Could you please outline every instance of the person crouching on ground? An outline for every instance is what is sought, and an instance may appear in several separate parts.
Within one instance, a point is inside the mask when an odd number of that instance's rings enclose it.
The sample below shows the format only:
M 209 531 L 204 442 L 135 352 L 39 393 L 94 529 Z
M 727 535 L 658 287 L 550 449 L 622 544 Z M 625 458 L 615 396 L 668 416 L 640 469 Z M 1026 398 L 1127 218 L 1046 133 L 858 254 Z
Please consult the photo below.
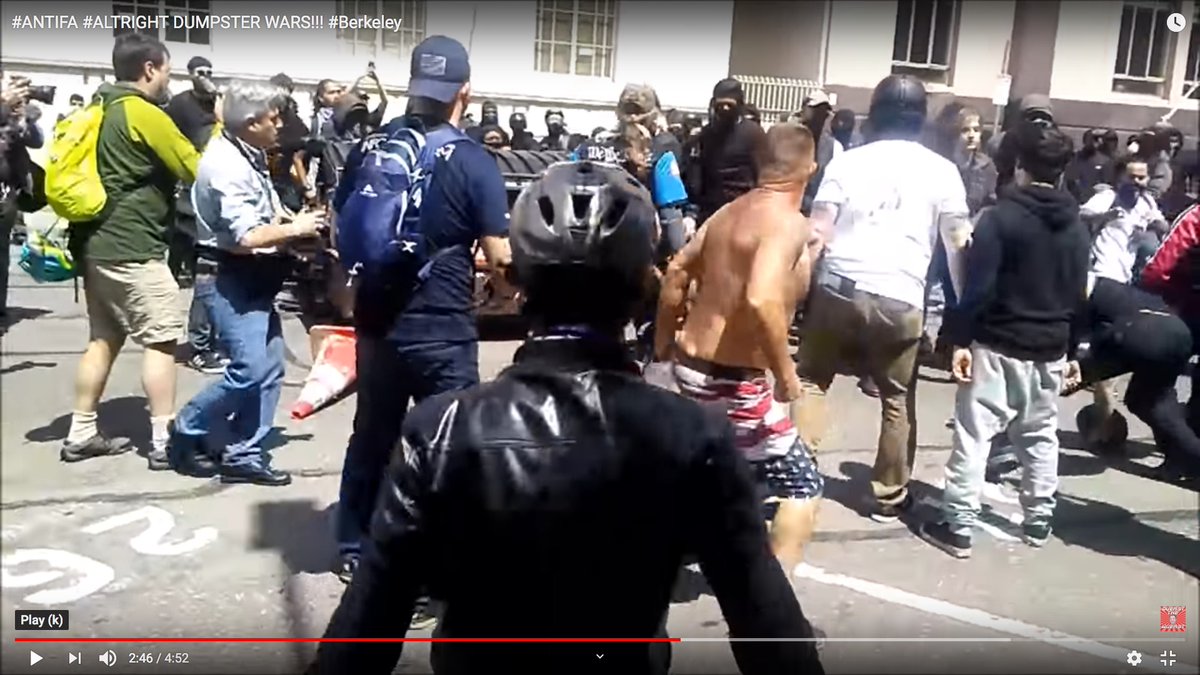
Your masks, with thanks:
M 942 521 L 919 526 L 920 537 L 956 558 L 970 557 L 972 530 L 978 516 L 988 454 L 993 436 L 1006 430 L 1024 467 L 1020 497 L 1024 513 L 1023 534 L 1028 545 L 1041 546 L 1049 538 L 1058 482 L 1058 398 L 1064 383 L 1078 380 L 1078 364 L 1066 358 L 1076 350 L 1087 291 L 1089 236 L 1072 195 L 1055 187 L 1073 153 L 1070 139 L 1057 129 L 1025 123 L 1016 129 L 1017 166 L 1014 189 L 1004 191 L 995 208 L 983 212 L 960 270 L 963 287 L 959 306 L 946 325 L 954 351 L 952 372 L 958 382 L 952 452 L 946 467 Z
M 219 263 L 215 293 L 210 300 L 213 323 L 231 359 L 222 380 L 210 384 L 183 407 L 175 420 L 172 466 L 181 472 L 212 475 L 218 462 L 222 482 L 285 486 L 292 479 L 288 473 L 272 469 L 261 445 L 272 428 L 284 374 L 284 347 L 280 319 L 272 304 L 286 277 L 288 262 L 281 249 L 290 243 L 316 237 L 324 222 L 318 212 L 303 212 L 288 220 L 272 185 L 264 151 L 275 145 L 288 92 L 276 86 L 235 83 L 228 88 L 223 101 L 224 130 L 210 142 L 202 156 L 192 195 L 199 228 L 209 230 L 218 248 Z M 232 415 L 231 439 L 218 456 L 204 445 L 211 433 L 221 433 Z

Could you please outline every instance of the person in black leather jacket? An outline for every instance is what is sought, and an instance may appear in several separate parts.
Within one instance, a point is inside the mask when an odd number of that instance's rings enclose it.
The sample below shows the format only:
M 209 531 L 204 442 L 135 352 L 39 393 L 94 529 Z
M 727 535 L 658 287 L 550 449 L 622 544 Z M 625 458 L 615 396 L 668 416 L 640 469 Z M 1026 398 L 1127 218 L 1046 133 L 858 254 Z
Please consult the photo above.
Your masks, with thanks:
M 696 555 L 735 638 L 796 638 L 730 644 L 743 674 L 822 673 L 809 624 L 769 544 L 747 464 L 734 447 L 732 427 L 694 402 L 646 383 L 621 342 L 621 331 L 643 298 L 658 238 L 654 207 L 648 192 L 619 168 L 582 161 L 554 165 L 524 191 L 513 209 L 510 230 L 516 279 L 528 296 L 524 309 L 535 327 L 511 366 L 490 383 L 428 399 L 409 412 L 373 517 L 370 544 L 324 636 L 330 639 L 404 636 L 415 597 L 423 585 L 444 606 L 436 638 L 650 638 L 663 633 L 672 587 L 686 556 Z M 647 643 L 562 644 L 435 643 L 430 654 L 434 673 L 616 673 L 632 675 L 667 672 Z M 391 673 L 401 655 L 401 643 L 323 642 L 310 673 Z M 487 552 L 487 569 L 481 574 L 479 552 Z

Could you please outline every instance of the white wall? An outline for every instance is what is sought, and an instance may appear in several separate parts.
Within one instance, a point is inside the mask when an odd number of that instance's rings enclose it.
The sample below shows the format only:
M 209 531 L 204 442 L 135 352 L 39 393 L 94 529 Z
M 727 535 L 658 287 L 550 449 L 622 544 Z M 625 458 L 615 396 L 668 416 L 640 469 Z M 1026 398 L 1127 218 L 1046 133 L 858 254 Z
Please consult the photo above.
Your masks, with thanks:
M 1016 7 L 1015 0 L 984 0 L 960 3 L 960 16 L 957 49 L 954 61 L 953 90 L 956 95 L 991 98 L 998 76 L 1001 72 L 1006 44 L 1011 38 Z
M 443 34 L 459 40 L 470 50 L 476 99 L 510 100 L 530 110 L 531 126 L 536 134 L 542 129 L 541 110 L 553 107 L 575 111 L 574 131 L 612 122 L 612 109 L 622 87 L 629 82 L 646 82 L 656 87 L 665 106 L 705 110 L 713 84 L 727 75 L 733 10 L 732 0 L 695 2 L 682 12 L 678 3 L 623 1 L 619 5 L 613 78 L 591 78 L 535 72 L 536 3 L 531 0 L 463 1 L 434 0 L 427 4 L 425 35 Z M 377 56 L 352 52 L 352 47 L 336 38 L 334 29 L 255 29 L 212 29 L 210 45 L 168 43 L 176 72 L 181 74 L 188 59 L 199 54 L 210 58 L 219 76 L 264 78 L 283 71 L 304 86 L 326 77 L 352 81 L 364 72 L 367 61 L 372 60 L 389 91 L 402 90 L 408 79 L 409 62 L 399 55 Z M 0 58 L 14 70 L 31 73 L 45 80 L 46 68 L 63 74 L 67 95 L 84 84 L 79 76 L 89 68 L 95 73 L 110 69 L 112 33 L 104 29 L 11 29 L 14 14 L 73 14 L 80 26 L 84 15 L 111 14 L 111 2 L 77 0 L 55 4 L 17 0 L 2 4 Z M 212 4 L 213 15 L 265 16 L 269 14 L 330 15 L 336 6 L 332 0 L 297 0 L 289 3 L 253 1 L 216 0 Z M 510 108 L 501 111 L 505 123 Z M 402 111 L 402 99 L 393 104 Z
M 831 3 L 832 11 L 829 34 L 825 84 L 872 88 L 884 77 L 890 73 L 897 11 L 897 0 L 841 0 Z
M 1155 96 L 1112 92 L 1112 81 L 1118 45 L 1122 11 L 1122 2 L 1113 0 L 1085 2 L 1061 2 L 1050 95 L 1055 98 L 1161 107 L 1177 105 L 1190 110 L 1197 110 L 1197 102 L 1183 100 L 1177 78 L 1171 81 L 1169 101 Z

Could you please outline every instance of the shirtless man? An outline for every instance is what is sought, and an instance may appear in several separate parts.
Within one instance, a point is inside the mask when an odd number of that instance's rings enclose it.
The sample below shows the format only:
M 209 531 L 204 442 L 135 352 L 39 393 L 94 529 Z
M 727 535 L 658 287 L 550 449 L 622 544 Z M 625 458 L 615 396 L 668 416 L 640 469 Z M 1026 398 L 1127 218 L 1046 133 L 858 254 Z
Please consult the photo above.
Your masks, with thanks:
M 801 386 L 789 350 L 788 333 L 797 303 L 807 295 L 811 272 L 810 225 L 799 209 L 807 183 L 815 170 L 813 137 L 807 129 L 793 122 L 772 126 L 759 159 L 758 186 L 717 211 L 670 263 L 660 297 L 655 346 L 657 360 L 673 360 L 675 380 L 684 396 L 720 407 L 736 429 L 738 445 L 753 466 L 767 508 L 774 511 L 771 530 L 773 551 L 789 575 L 803 557 L 803 549 L 811 538 L 824 482 L 789 417 L 788 404 L 801 396 Z M 693 297 L 688 297 L 693 281 L 699 287 Z

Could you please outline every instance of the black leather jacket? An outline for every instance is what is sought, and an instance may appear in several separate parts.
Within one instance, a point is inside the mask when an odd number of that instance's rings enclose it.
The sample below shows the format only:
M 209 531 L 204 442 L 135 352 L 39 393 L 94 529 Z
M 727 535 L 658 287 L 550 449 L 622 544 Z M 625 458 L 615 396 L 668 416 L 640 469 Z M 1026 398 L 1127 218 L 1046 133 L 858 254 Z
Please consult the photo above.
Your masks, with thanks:
M 427 400 L 408 413 L 401 443 L 385 481 L 361 564 L 331 621 L 326 638 L 404 637 L 419 588 L 444 605 L 436 638 L 648 638 L 660 636 L 674 583 L 687 554 L 696 555 L 735 638 L 811 638 L 812 633 L 778 561 L 773 557 L 747 464 L 734 448 L 730 426 L 684 398 L 646 384 L 621 347 L 578 340 L 532 341 L 517 351 L 516 363 L 491 383 Z M 633 675 L 659 672 L 648 644 L 554 644 L 514 645 L 437 643 L 432 646 L 432 669 L 440 675 L 466 673 L 607 673 Z M 812 642 L 733 642 L 732 650 L 743 674 L 823 673 Z M 401 653 L 400 643 L 323 643 L 313 673 L 391 673 Z

